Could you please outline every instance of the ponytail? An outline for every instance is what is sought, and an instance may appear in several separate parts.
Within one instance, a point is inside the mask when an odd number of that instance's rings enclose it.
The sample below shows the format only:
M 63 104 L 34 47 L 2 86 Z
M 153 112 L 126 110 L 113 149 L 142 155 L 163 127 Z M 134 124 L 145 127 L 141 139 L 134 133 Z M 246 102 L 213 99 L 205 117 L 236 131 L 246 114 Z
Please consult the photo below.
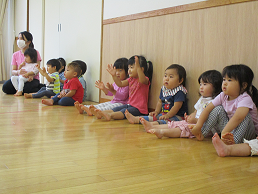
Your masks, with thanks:
M 258 104 L 258 95 L 257 88 L 256 87 L 252 85 L 251 89 L 251 93 L 250 91 L 252 99 L 254 103 L 256 106 L 257 108 Z
M 152 81 L 153 67 L 153 65 L 151 61 L 147 61 L 147 69 L 145 75 L 149 78 L 150 84 Z

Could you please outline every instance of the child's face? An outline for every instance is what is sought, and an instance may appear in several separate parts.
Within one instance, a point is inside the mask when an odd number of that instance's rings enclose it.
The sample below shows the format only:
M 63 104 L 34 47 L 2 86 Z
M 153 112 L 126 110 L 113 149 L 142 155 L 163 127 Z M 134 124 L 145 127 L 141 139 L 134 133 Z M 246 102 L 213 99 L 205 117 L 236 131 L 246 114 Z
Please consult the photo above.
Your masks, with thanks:
M 29 55 L 25 55 L 27 56 L 24 56 L 24 59 L 26 63 L 32 63 L 32 61 Z
M 74 68 L 70 66 L 66 66 L 64 74 L 65 78 L 69 80 L 75 77 L 77 77 L 77 72 L 75 72 Z
M 176 69 L 167 69 L 165 72 L 165 74 L 163 80 L 163 85 L 168 89 L 172 89 L 178 87 L 183 81 L 182 79 L 180 82 L 179 77 L 179 76 Z
M 126 78 L 127 77 L 124 69 L 116 69 L 116 76 L 121 80 L 125 80 Z
M 230 78 L 226 75 L 223 79 L 222 86 L 222 90 L 225 94 L 229 96 L 229 100 L 232 100 L 236 98 L 240 95 L 240 87 L 239 83 L 236 79 L 232 78 Z
M 133 77 L 137 78 L 138 76 L 137 69 L 135 65 L 136 64 L 131 64 L 133 65 L 128 65 L 128 73 L 129 77 Z
M 203 82 L 202 78 L 200 81 L 200 86 L 199 91 L 201 95 L 201 96 L 206 97 L 212 97 L 213 95 L 213 91 L 214 89 L 212 84 L 211 83 L 207 83 Z
M 51 74 L 52 73 L 56 72 L 56 67 L 52 67 L 52 65 L 48 64 L 47 65 L 47 72 Z

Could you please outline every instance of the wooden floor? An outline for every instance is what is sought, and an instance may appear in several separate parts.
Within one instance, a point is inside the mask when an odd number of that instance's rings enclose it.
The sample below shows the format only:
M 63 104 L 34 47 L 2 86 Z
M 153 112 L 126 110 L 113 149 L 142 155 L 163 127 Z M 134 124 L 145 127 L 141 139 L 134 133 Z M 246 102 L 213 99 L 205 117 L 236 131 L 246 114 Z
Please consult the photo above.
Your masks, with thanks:
M 15 97 L 11 95 L 6 95 L 0 92 L 0 193 L 20 193 L 58 193 L 62 194 L 87 193 L 258 193 L 258 157 L 241 157 L 221 158 L 217 156 L 210 139 L 200 142 L 193 139 L 157 139 L 155 135 L 145 133 L 142 125 L 134 125 L 128 124 L 127 120 L 106 122 L 85 115 L 80 115 L 74 107 L 49 106 L 42 105 L 40 99 L 24 99 L 24 97 Z

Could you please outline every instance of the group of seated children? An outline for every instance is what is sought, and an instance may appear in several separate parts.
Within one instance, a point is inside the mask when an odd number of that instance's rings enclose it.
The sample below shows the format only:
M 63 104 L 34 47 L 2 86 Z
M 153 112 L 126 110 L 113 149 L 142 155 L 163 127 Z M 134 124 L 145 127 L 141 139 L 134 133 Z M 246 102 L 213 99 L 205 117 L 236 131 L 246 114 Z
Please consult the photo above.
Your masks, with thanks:
M 32 48 L 28 48 L 24 53 L 24 62 L 19 66 L 19 70 L 24 69 L 26 73 L 22 74 L 18 76 L 12 76 L 11 81 L 14 87 L 17 91 L 15 96 L 21 96 L 23 91 L 24 83 L 33 79 L 39 72 L 42 76 L 46 78 L 46 85 L 42 87 L 38 92 L 34 93 L 24 93 L 25 98 L 40 98 L 45 96 L 52 99 L 48 100 L 43 98 L 42 102 L 44 104 L 50 105 L 53 104 L 57 104 L 65 106 L 73 106 L 76 101 L 81 102 L 86 100 L 86 82 L 83 77 L 83 76 L 87 69 L 86 63 L 80 60 L 76 60 L 72 62 L 66 66 L 66 61 L 62 58 L 56 59 L 52 59 L 47 62 L 47 70 L 45 67 L 41 68 L 37 63 L 37 54 L 36 50 Z
M 74 61 L 65 66 L 65 62 L 62 58 L 56 59 L 52 59 L 47 62 L 47 73 L 44 67 L 41 69 L 35 62 L 35 57 L 29 51 L 24 53 L 26 63 L 22 64 L 19 68 L 24 68 L 28 73 L 18 77 L 13 76 L 11 80 L 17 91 L 16 95 L 21 95 L 24 83 L 32 78 L 38 72 L 47 79 L 46 87 L 41 88 L 41 90 L 33 94 L 23 94 L 27 98 L 38 98 L 46 96 L 52 99 L 43 99 L 42 103 L 46 105 L 52 105 L 57 104 L 65 106 L 71 106 L 75 105 L 80 114 L 87 113 L 88 116 L 95 116 L 99 119 L 103 118 L 108 121 L 112 119 L 119 120 L 126 118 L 132 124 L 142 124 L 148 133 L 155 134 L 158 138 L 167 137 L 186 137 L 191 138 L 195 137 L 199 140 L 203 140 L 206 137 L 213 135 L 213 144 L 219 156 L 239 156 L 258 155 L 258 139 L 255 138 L 258 134 L 257 97 L 257 90 L 252 84 L 254 76 L 253 71 L 247 66 L 242 64 L 226 66 L 221 73 L 215 70 L 206 71 L 198 77 L 200 98 L 194 106 L 195 110 L 192 114 L 188 115 L 187 98 L 186 99 L 187 89 L 185 88 L 186 76 L 186 72 L 183 66 L 176 64 L 170 65 L 165 71 L 164 77 L 155 111 L 148 113 L 148 98 L 152 77 L 153 67 L 152 62 L 148 61 L 142 56 L 132 56 L 129 60 L 125 58 L 120 58 L 115 61 L 114 65 L 108 65 L 107 70 L 114 80 L 113 84 L 96 81 L 95 86 L 104 92 L 107 96 L 114 96 L 112 101 L 89 106 L 81 104 L 86 92 L 86 82 L 84 89 L 78 78 L 86 72 L 86 64 L 81 61 Z M 62 88 L 60 93 L 60 83 Z
M 195 110 L 192 114 L 187 115 L 187 101 L 186 97 L 187 91 L 185 87 L 186 73 L 184 67 L 176 64 L 171 65 L 166 69 L 158 101 L 156 106 L 155 111 L 148 113 L 147 107 L 148 103 L 148 92 L 151 81 L 152 67 L 152 63 L 141 56 L 133 56 L 128 60 L 128 68 L 126 65 L 125 59 L 118 59 L 114 64 L 114 66 L 108 65 L 107 71 L 113 76 L 114 84 L 107 83 L 105 87 L 103 82 L 97 81 L 95 85 L 107 95 L 114 95 L 113 101 L 106 103 L 102 103 L 98 105 L 85 106 L 77 102 L 74 103 L 80 114 L 85 112 L 90 116 L 94 115 L 99 119 L 103 118 L 108 121 L 112 119 L 123 119 L 127 118 L 131 124 L 142 123 L 147 133 L 155 134 L 158 138 L 167 137 L 186 137 L 191 138 L 195 137 L 199 140 L 203 140 L 203 138 L 213 135 L 213 143 L 219 156 L 233 155 L 240 156 L 253 154 L 258 155 L 258 140 L 254 138 L 258 135 L 257 96 L 257 89 L 251 84 L 254 77 L 253 71 L 247 65 L 234 65 L 226 66 L 221 73 L 215 70 L 210 70 L 203 73 L 198 77 L 200 98 L 194 106 Z M 228 152 L 242 146 L 245 150 L 245 154 L 234 153 Z M 126 76 L 127 68 L 129 77 Z M 221 139 L 217 135 L 221 133 Z M 240 145 L 244 141 L 245 143 Z

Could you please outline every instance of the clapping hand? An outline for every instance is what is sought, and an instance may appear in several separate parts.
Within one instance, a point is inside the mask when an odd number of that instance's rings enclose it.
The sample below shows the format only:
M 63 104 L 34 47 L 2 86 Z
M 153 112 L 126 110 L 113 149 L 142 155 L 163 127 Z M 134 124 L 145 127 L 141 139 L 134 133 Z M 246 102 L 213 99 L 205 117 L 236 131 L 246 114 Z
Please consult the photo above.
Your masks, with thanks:
M 100 88 L 98 89 L 104 90 L 105 87 L 103 82 L 99 80 L 98 79 L 95 83 L 95 87 Z
M 115 91 L 113 85 L 109 83 L 107 83 L 106 86 L 111 93 L 113 93 Z

